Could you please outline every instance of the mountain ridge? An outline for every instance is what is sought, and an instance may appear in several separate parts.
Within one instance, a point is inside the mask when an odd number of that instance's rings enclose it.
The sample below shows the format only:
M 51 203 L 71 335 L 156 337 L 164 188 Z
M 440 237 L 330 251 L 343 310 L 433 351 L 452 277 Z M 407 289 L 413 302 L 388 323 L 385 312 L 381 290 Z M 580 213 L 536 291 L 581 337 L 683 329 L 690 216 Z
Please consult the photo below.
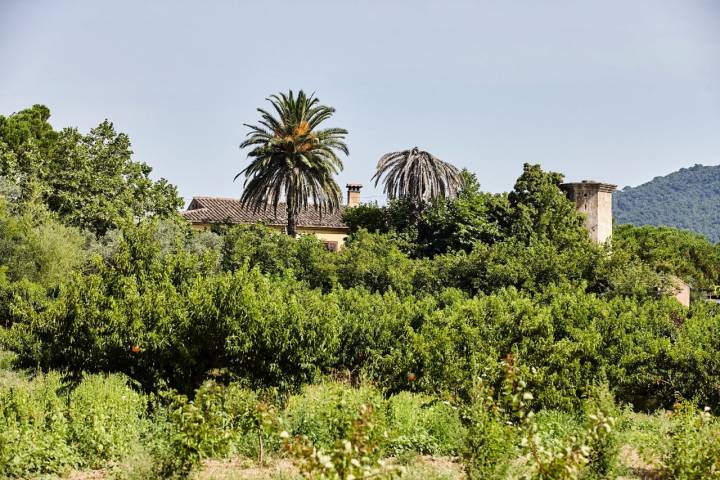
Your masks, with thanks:
M 645 183 L 634 187 L 625 187 L 613 194 L 613 208 L 616 224 L 650 225 L 666 226 L 689 230 L 705 235 L 711 242 L 720 242 L 720 165 L 706 166 L 696 164 L 662 176 L 657 176 Z

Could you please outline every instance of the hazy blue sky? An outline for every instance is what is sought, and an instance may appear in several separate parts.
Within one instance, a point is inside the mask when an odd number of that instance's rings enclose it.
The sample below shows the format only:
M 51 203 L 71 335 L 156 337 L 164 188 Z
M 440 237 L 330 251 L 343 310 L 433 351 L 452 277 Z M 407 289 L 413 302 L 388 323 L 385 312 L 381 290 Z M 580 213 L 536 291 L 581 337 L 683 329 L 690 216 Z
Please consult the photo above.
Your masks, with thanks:
M 596 179 L 631 186 L 688 165 L 720 163 L 720 0 L 576 1 L 270 1 L 266 2 L 32 1 L 0 0 L 0 113 L 8 114 L 39 102 L 51 107 L 55 127 L 73 125 L 85 131 L 107 118 L 132 138 L 136 159 L 152 164 L 155 175 L 167 177 L 187 200 L 193 195 L 238 196 L 242 185 L 231 180 L 245 163 L 245 155 L 237 149 L 247 130 L 242 124 L 256 122 L 256 109 L 269 94 L 290 88 L 316 92 L 321 101 L 338 109 L 331 124 L 348 128 L 351 153 L 339 182 L 356 181 L 368 184 L 380 154 L 417 145 L 445 160 L 476 172 L 485 190 L 502 191 L 509 189 L 526 161 L 564 172 L 569 180 Z M 365 188 L 364 198 L 379 198 L 380 189 Z

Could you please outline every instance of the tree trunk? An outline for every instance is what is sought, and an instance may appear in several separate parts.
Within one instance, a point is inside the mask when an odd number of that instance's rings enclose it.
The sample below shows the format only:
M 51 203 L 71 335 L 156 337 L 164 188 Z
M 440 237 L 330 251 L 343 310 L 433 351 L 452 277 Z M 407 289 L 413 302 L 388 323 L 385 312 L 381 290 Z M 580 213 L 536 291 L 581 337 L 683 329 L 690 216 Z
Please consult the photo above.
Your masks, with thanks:
M 287 206 L 287 213 L 288 217 L 287 228 L 287 234 L 292 237 L 295 238 L 297 234 L 297 221 L 298 213 L 296 210 L 296 206 L 292 200 L 288 199 L 286 206 Z

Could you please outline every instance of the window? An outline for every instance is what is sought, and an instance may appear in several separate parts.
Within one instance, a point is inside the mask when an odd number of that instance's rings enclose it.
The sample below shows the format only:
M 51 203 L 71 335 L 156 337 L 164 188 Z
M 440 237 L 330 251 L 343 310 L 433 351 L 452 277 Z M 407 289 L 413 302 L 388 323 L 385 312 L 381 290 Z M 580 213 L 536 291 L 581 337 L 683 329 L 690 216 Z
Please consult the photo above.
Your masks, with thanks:
M 324 244 L 329 251 L 334 252 L 338 251 L 338 242 L 336 241 L 323 241 Z

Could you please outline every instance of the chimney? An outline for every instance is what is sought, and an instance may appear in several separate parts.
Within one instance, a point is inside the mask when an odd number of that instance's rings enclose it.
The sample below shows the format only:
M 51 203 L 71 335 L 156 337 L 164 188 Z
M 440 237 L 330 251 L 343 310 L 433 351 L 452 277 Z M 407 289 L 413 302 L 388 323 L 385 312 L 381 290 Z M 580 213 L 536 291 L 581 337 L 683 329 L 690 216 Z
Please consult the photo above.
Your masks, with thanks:
M 347 191 L 347 207 L 354 207 L 360 204 L 360 191 L 362 187 L 362 184 L 353 183 L 349 183 L 346 185 Z
M 599 244 L 603 243 L 611 237 L 612 233 L 612 192 L 616 189 L 616 185 L 609 184 L 586 180 L 581 182 L 571 183 L 566 183 L 559 186 L 565 192 L 569 199 L 575 202 L 577 211 L 586 214 L 586 227 L 593 241 Z

